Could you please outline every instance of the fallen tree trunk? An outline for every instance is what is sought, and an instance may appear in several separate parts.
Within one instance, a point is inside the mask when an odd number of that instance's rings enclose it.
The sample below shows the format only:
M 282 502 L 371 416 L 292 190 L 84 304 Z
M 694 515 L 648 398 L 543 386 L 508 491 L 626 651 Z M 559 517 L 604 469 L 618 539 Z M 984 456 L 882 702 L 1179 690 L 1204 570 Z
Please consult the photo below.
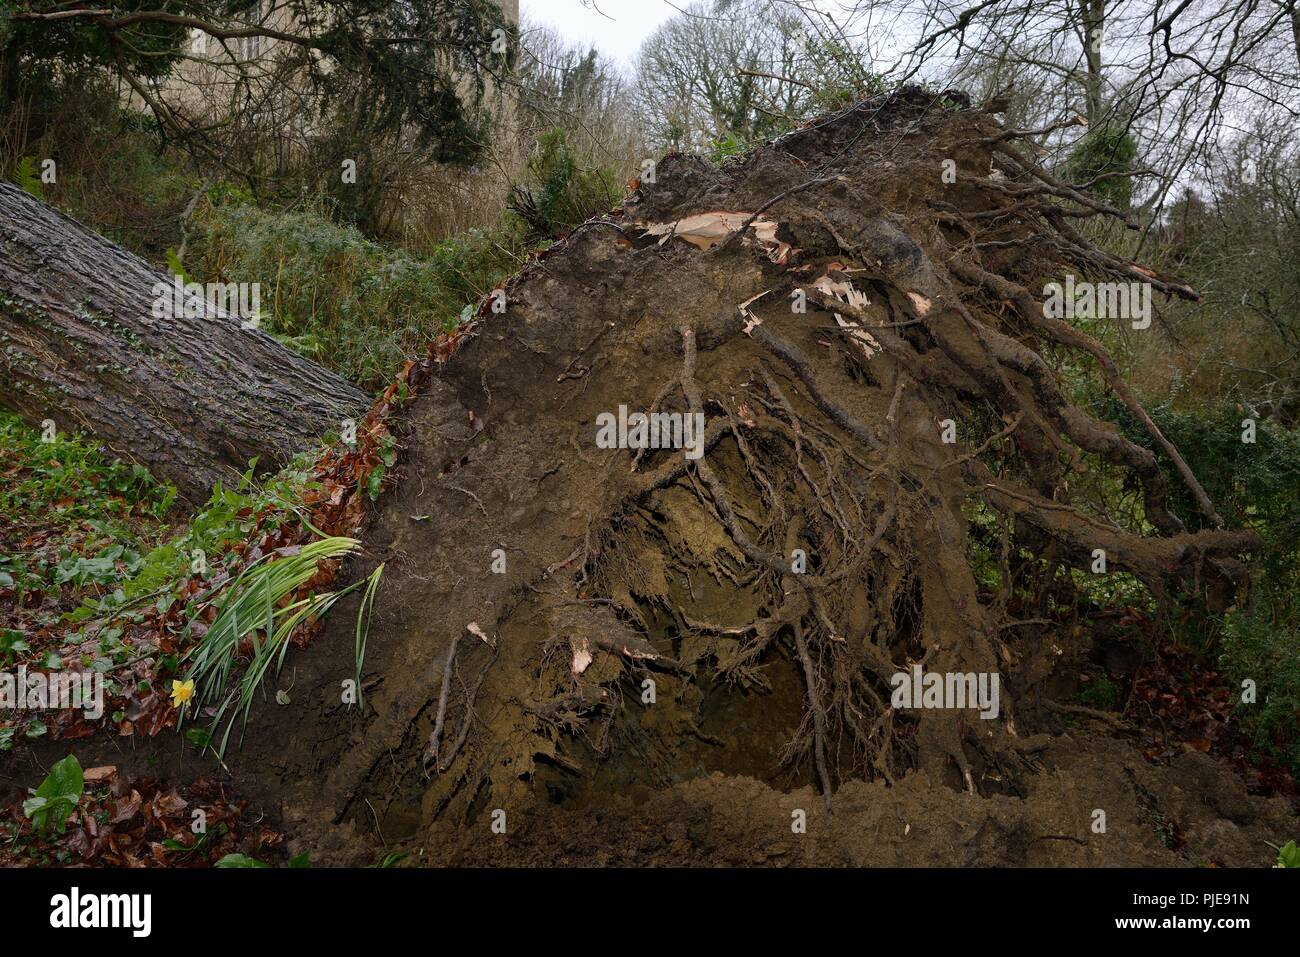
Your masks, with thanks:
M 280 345 L 275 339 L 217 305 L 194 297 L 176 302 L 174 279 L 152 270 L 144 261 L 9 183 L 0 183 L 0 385 L 0 402 L 36 425 L 51 420 L 58 429 L 88 430 L 123 458 L 141 463 L 159 477 L 174 482 L 185 499 L 202 502 L 215 480 L 246 469 L 255 456 L 262 466 L 280 464 L 365 408 L 366 396 L 345 380 Z

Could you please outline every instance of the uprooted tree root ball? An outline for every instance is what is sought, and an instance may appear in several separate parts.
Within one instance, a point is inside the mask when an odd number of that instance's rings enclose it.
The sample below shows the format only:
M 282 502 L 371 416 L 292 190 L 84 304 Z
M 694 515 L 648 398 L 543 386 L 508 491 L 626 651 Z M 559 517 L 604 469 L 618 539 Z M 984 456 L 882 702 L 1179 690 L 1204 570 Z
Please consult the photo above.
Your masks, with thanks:
M 1226 527 L 1175 448 L 1162 438 L 1096 339 L 1043 309 L 1040 289 L 1067 276 L 1150 285 L 1158 296 L 1196 296 L 1182 283 L 1101 251 L 1084 237 L 1087 220 L 1123 215 L 1044 172 L 992 114 L 914 89 L 853 106 L 720 168 L 688 155 L 664 158 L 615 214 L 587 222 L 526 267 L 456 340 L 434 347 L 427 383 L 393 427 L 403 450 L 398 482 L 366 530 L 367 562 L 387 567 L 367 649 L 364 713 L 337 705 L 339 683 L 351 675 L 352 614 L 340 611 L 311 648 L 290 658 L 295 706 L 256 709 L 243 751 L 226 756 L 241 791 L 279 803 L 288 838 L 323 862 L 355 860 L 382 844 L 416 850 L 424 862 L 604 860 L 661 862 L 1174 863 L 1192 858 L 1267 864 L 1263 824 L 1291 819 L 1284 802 L 1248 798 L 1233 780 L 1208 787 L 1239 803 L 1231 835 L 1177 784 L 1206 767 L 1152 768 L 1126 744 L 1089 733 L 1115 722 L 1058 699 L 1062 675 L 1088 640 L 1079 575 L 1133 575 L 1164 608 L 1177 593 L 1231 594 L 1257 539 Z M 1074 402 L 1064 370 L 1092 378 L 1146 426 L 1201 511 L 1178 516 L 1156 456 Z M 895 690 L 921 672 L 973 692 L 959 707 L 898 706 Z M 556 821 L 597 820 L 588 838 L 555 838 Z M 822 843 L 787 847 L 798 811 Z M 633 412 L 671 439 L 641 449 Z M 617 449 L 596 437 L 615 418 L 634 434 Z M 469 840 L 508 819 L 506 844 Z M 1158 822 L 1178 816 L 1182 844 L 1162 839 Z

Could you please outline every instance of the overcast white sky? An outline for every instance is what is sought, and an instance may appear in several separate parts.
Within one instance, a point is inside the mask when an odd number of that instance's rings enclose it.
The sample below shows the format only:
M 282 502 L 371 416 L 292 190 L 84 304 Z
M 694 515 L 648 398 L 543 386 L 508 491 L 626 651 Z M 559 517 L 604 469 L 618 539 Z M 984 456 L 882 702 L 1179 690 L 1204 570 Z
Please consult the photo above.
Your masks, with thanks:
M 572 44 L 592 45 L 625 68 L 630 67 L 641 44 L 659 24 L 678 15 L 692 0 L 555 0 L 520 0 L 521 16 L 524 21 L 549 25 Z M 876 33 L 869 19 L 863 19 L 855 8 L 866 6 L 848 0 L 814 0 L 811 5 L 835 14 L 837 22 L 855 39 L 864 38 L 870 33 L 870 49 L 875 56 L 893 57 L 898 53 L 893 40 L 887 33 Z
M 675 15 L 690 0 L 681 0 L 675 7 L 666 0 L 594 0 L 600 12 L 589 3 L 585 4 L 578 0 L 521 0 L 521 17 L 527 20 L 544 23 L 556 29 L 569 42 L 591 43 L 624 66 L 629 66 L 639 46 L 659 24 Z

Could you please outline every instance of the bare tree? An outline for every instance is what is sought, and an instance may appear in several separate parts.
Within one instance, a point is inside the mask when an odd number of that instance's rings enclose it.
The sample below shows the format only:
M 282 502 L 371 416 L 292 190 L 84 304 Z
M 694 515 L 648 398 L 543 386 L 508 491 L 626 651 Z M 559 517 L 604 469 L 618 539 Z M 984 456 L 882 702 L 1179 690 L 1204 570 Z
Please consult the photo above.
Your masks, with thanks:
M 1166 197 L 1184 186 L 1194 160 L 1213 151 L 1214 145 L 1261 111 L 1282 117 L 1300 117 L 1300 20 L 1296 0 L 1246 0 L 1228 5 L 1208 0 L 889 0 L 876 3 L 848 0 L 840 4 L 838 21 L 812 0 L 784 0 L 813 19 L 840 25 L 850 35 L 868 21 L 874 34 L 887 34 L 902 51 L 883 70 L 894 81 L 924 80 L 938 89 L 961 87 L 984 99 L 1016 87 L 1013 120 L 1026 127 L 1053 128 L 1078 113 L 1093 127 L 1116 127 L 1136 137 L 1147 164 L 1161 173 L 1147 193 L 1154 216 Z M 1058 134 L 1036 138 L 1047 149 L 1065 149 L 1069 139 Z
M 665 23 L 641 46 L 636 69 L 636 86 L 647 131 L 652 139 L 673 149 L 699 149 L 731 133 L 746 142 L 789 127 L 808 114 L 818 83 L 811 52 L 816 40 L 796 13 L 764 0 L 698 1 L 685 8 L 684 14 Z

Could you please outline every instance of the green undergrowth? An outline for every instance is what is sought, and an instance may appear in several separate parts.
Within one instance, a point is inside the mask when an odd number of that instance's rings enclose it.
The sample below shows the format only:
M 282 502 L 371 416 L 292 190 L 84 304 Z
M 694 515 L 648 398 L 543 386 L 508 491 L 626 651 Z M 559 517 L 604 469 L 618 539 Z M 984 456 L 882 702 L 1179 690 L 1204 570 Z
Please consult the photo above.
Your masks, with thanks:
M 68 591 L 101 591 L 142 568 L 144 555 L 158 542 L 176 498 L 175 488 L 156 482 L 142 466 L 123 462 L 80 436 L 56 432 L 50 437 L 9 412 L 0 410 L 0 553 L 0 594 L 9 595 L 14 607 L 30 613 L 19 616 L 41 626 L 63 611 Z
M 208 202 L 195 215 L 195 238 L 181 266 L 194 280 L 202 282 L 243 282 L 259 284 L 262 327 L 289 347 L 368 389 L 378 389 L 391 381 L 407 358 L 423 354 L 431 340 L 464 320 L 510 274 L 519 269 L 530 247 L 515 233 L 505 229 L 469 231 L 442 242 L 426 257 L 369 240 L 354 227 L 333 223 L 316 211 L 269 212 L 250 204 L 228 190 L 212 190 Z
M 1300 431 L 1251 415 L 1246 406 L 1233 401 L 1204 401 L 1189 408 L 1150 402 L 1145 406 L 1161 432 L 1178 448 L 1229 528 L 1249 528 L 1260 534 L 1262 549 L 1248 557 L 1249 581 L 1232 596 L 1213 586 L 1178 598 L 1160 619 L 1172 646 L 1192 654 L 1209 670 L 1216 671 L 1233 691 L 1234 718 L 1250 743 L 1251 757 L 1300 772 L 1300 605 L 1294 599 L 1300 578 Z M 1152 438 L 1143 424 L 1115 397 L 1086 384 L 1076 388 L 1075 401 L 1100 420 L 1114 423 L 1132 441 L 1154 452 L 1165 476 L 1171 505 L 1193 531 L 1210 527 L 1174 464 Z M 1103 517 L 1147 534 L 1155 533 L 1143 515 L 1141 486 L 1087 457 L 1082 471 L 1070 482 L 1077 505 L 1088 511 L 1105 502 Z M 1112 568 L 1098 574 L 1095 569 L 1074 569 L 1071 573 L 1082 612 L 1123 608 L 1158 617 L 1158 604 L 1142 583 L 1126 572 Z M 988 508 L 972 501 L 966 508 L 972 531 L 971 562 L 982 587 L 994 592 L 1000 585 L 1000 518 Z M 1092 703 L 1104 703 L 1109 691 L 1100 687 L 1091 693 L 1103 697 Z M 1254 420 L 1253 442 L 1242 439 L 1251 436 L 1246 420 Z M 1071 381 L 1084 383 L 1081 367 Z
M 1160 430 L 1179 450 L 1230 528 L 1251 528 L 1259 534 L 1263 547 L 1251 560 L 1251 584 L 1222 612 L 1196 596 L 1182 614 L 1170 616 L 1177 641 L 1204 654 L 1237 689 L 1252 681 L 1256 699 L 1239 701 L 1235 712 L 1257 752 L 1300 772 L 1300 606 L 1294 599 L 1300 579 L 1300 432 L 1261 418 L 1254 420 L 1254 441 L 1243 441 L 1246 420 L 1254 418 L 1242 405 L 1229 401 L 1185 411 L 1154 404 L 1148 410 Z M 1207 526 L 1171 461 L 1157 450 L 1177 510 L 1194 529 Z M 1100 407 L 1136 443 L 1156 450 L 1145 429 L 1118 403 L 1108 399 Z
M 269 479 L 255 481 L 253 466 L 230 487 L 218 482 L 206 503 L 188 516 L 177 514 L 174 488 L 154 481 L 142 467 L 122 463 L 78 435 L 56 434 L 52 442 L 10 413 L 0 414 L 0 460 L 4 547 L 0 555 L 0 667 L 25 666 L 50 670 L 77 666 L 104 674 L 107 695 L 116 705 L 106 719 L 121 724 L 124 703 L 160 698 L 177 678 L 197 679 L 196 697 L 223 712 L 232 706 L 244 717 L 271 664 L 282 662 L 292 628 L 324 613 L 344 592 L 319 591 L 294 599 L 293 590 L 315 576 L 319 561 L 349 554 L 358 543 L 315 533 L 303 499 L 317 486 L 310 474 L 318 453 L 306 451 Z M 43 719 L 0 714 L 0 750 L 9 750 L 17 739 L 41 737 L 48 729 Z M 363 591 L 362 616 L 369 619 L 379 573 L 348 586 Z M 358 618 L 356 683 L 364 654 L 366 621 Z M 306 544 L 296 544 L 304 528 L 309 532 Z M 211 734 L 190 738 L 207 745 Z
M 143 556 L 130 575 L 120 578 L 114 591 L 94 599 L 88 598 L 64 619 L 70 622 L 94 621 L 103 615 L 149 602 L 160 612 L 184 582 L 196 575 L 213 582 L 223 581 L 242 562 L 242 554 L 233 547 L 269 534 L 286 525 L 303 521 L 302 496 L 312 485 L 308 475 L 315 453 L 303 453 L 277 475 L 255 482 L 252 467 L 230 488 L 218 481 L 207 502 L 170 536 Z

